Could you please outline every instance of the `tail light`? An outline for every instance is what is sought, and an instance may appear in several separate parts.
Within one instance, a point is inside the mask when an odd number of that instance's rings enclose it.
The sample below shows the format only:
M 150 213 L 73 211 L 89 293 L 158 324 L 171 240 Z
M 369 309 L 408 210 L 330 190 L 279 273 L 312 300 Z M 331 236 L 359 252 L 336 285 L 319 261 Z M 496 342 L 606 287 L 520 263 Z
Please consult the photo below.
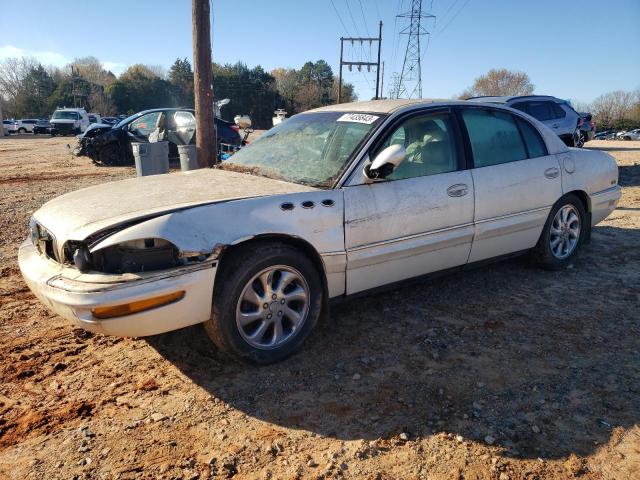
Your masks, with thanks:
M 240 129 L 240 127 L 239 126 L 234 124 L 235 125 L 230 125 L 230 128 L 235 131 L 239 133 Z

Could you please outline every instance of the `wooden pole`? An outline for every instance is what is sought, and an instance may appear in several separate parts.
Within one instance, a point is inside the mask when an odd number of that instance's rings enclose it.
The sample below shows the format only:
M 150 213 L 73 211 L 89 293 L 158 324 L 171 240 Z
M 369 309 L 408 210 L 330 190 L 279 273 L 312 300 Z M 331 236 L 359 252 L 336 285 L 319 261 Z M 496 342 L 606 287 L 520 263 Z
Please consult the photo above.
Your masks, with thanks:
M 192 0 L 192 31 L 194 58 L 194 82 L 196 129 L 196 148 L 199 167 L 203 168 L 211 166 L 217 162 L 217 148 L 214 118 L 213 77 L 212 66 L 210 20 L 210 8 L 209 0 Z
M 339 67 L 338 88 L 337 103 L 339 104 L 341 103 L 342 81 L 342 77 L 343 55 L 343 37 L 341 37 L 340 40 L 340 62 Z
M 383 23 L 380 20 L 379 25 L 378 50 L 377 60 L 376 77 L 376 92 L 375 99 L 379 100 L 381 95 L 379 90 L 380 82 L 380 68 L 381 52 L 382 30 Z
M 3 118 L 1 99 L 0 100 L 0 137 L 4 137 L 5 133 L 4 129 Z

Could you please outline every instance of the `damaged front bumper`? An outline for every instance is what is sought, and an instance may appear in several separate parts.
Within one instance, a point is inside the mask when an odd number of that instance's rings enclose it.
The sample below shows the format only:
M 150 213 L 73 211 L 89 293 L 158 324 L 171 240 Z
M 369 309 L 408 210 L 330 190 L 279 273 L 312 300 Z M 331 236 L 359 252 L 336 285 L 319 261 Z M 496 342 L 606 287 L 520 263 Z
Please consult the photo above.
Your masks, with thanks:
M 210 318 L 214 280 L 217 266 L 216 261 L 208 261 L 193 265 L 166 270 L 143 273 L 115 275 L 96 273 L 82 273 L 75 269 L 58 263 L 41 255 L 28 238 L 21 246 L 19 252 L 19 265 L 23 276 L 31 291 L 46 305 L 56 313 L 79 327 L 94 332 L 117 336 L 138 337 L 163 333 L 206 321 Z M 183 296 L 175 302 L 133 313 L 102 319 L 96 317 L 95 311 L 134 303 L 138 304 L 177 292 L 184 292 Z

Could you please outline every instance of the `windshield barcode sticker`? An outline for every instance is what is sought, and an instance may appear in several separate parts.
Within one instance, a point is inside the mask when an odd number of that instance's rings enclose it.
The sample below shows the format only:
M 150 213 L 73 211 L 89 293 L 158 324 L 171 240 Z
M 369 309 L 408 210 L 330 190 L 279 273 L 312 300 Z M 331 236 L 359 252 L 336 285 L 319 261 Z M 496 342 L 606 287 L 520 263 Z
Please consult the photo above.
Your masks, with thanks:
M 355 113 L 348 113 L 343 115 L 336 120 L 339 122 L 353 122 L 367 124 L 371 124 L 376 121 L 379 117 L 375 115 Z

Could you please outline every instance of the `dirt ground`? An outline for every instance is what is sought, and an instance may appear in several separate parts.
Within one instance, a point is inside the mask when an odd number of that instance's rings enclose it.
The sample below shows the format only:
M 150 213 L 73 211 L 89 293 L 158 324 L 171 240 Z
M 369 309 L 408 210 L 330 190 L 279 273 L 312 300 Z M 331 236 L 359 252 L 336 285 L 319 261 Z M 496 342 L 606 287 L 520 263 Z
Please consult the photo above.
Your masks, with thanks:
M 569 270 L 559 272 L 541 271 L 520 258 L 351 301 L 333 309 L 329 320 L 318 327 L 300 353 L 280 364 L 262 368 L 237 365 L 215 350 L 200 325 L 147 339 L 121 339 L 75 330 L 36 301 L 21 279 L 16 258 L 31 213 L 48 199 L 74 189 L 136 175 L 132 168 L 94 167 L 87 158 L 71 158 L 64 145 L 71 139 L 12 137 L 0 142 L 0 479 L 205 479 L 209 478 L 526 479 L 640 479 L 640 142 L 590 142 L 587 147 L 608 150 L 619 162 L 623 197 L 617 210 L 593 231 L 593 238 Z

